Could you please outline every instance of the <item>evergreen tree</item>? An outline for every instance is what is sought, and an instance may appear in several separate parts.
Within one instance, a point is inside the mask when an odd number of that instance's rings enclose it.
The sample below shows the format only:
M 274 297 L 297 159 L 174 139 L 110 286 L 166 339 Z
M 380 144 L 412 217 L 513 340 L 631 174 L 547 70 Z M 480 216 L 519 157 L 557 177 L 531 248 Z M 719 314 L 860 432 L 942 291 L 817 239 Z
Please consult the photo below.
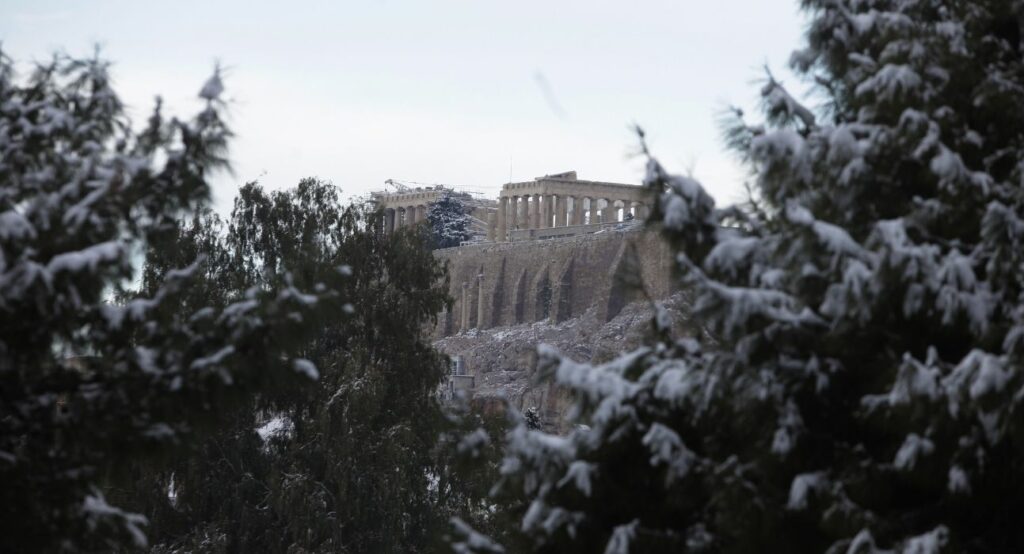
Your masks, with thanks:
M 118 305 L 107 301 L 119 285 L 134 278 L 130 253 L 144 243 L 162 241 L 177 219 L 203 205 L 209 197 L 208 175 L 228 165 L 225 156 L 230 133 L 221 117 L 222 80 L 216 72 L 199 93 L 205 107 L 190 121 L 163 118 L 159 102 L 142 131 L 133 130 L 111 85 L 107 61 L 59 56 L 37 67 L 23 83 L 16 81 L 11 61 L 0 53 L 0 444 L 0 550 L 5 552 L 100 551 L 146 546 L 145 518 L 107 502 L 101 488 L 117 479 L 129 461 L 188 443 L 193 432 L 249 390 L 270 385 L 279 390 L 317 375 L 313 365 L 291 353 L 304 331 L 302 320 L 319 298 L 288 286 L 272 290 L 252 289 L 218 309 L 194 301 L 188 310 L 167 310 L 180 302 L 199 270 L 196 264 L 176 266 L 153 278 L 150 293 Z
M 293 189 L 269 193 L 253 183 L 242 188 L 220 243 L 205 243 L 206 232 L 180 234 L 188 245 L 176 251 L 206 250 L 206 261 L 221 260 L 207 272 L 231 288 L 288 281 L 303 288 L 336 290 L 351 303 L 314 322 L 319 332 L 296 349 L 321 369 L 320 386 L 287 396 L 258 397 L 195 452 L 178 458 L 170 467 L 155 474 L 142 472 L 136 490 L 164 551 L 199 552 L 405 552 L 426 551 L 446 521 L 436 490 L 438 459 L 433 445 L 446 425 L 435 395 L 447 363 L 426 341 L 425 328 L 448 301 L 443 269 L 430 253 L 428 236 L 421 227 L 384 235 L 379 216 L 359 206 L 342 206 L 334 186 L 308 178 Z M 147 272 L 160 273 L 161 256 L 147 261 Z
M 460 196 L 448 192 L 428 207 L 427 216 L 435 248 L 446 248 L 458 246 L 463 242 L 471 238 L 469 210 Z
M 806 109 L 770 75 L 762 91 L 766 124 L 729 123 L 727 138 L 754 170 L 754 197 L 748 206 L 719 209 L 696 180 L 669 174 L 652 159 L 644 183 L 661 194 L 653 219 L 678 248 L 682 279 L 695 293 L 694 315 L 706 330 L 698 336 L 673 339 L 659 316 L 660 340 L 596 368 L 541 348 L 542 368 L 559 384 L 576 392 L 580 424 L 569 436 L 551 436 L 522 424 L 508 434 L 502 492 L 525 499 L 521 527 L 538 552 L 1024 552 L 1024 400 L 1024 103 L 1024 3 L 1007 0 L 802 0 L 811 17 L 806 45 L 791 61 L 826 101 L 820 109 Z
M 438 515 L 449 518 L 447 532 L 444 537 L 455 552 L 466 553 L 477 551 L 490 552 L 520 552 L 528 550 L 530 542 L 518 532 L 517 508 L 522 502 L 517 498 L 496 498 L 490 494 L 495 481 L 499 477 L 504 454 L 501 442 L 492 438 L 504 436 L 515 423 L 516 410 L 507 401 L 501 410 L 493 411 L 474 406 L 466 398 L 459 397 L 448 407 L 449 429 L 442 436 L 437 448 L 440 459 L 438 465 Z M 526 426 L 540 425 L 540 415 L 525 413 Z

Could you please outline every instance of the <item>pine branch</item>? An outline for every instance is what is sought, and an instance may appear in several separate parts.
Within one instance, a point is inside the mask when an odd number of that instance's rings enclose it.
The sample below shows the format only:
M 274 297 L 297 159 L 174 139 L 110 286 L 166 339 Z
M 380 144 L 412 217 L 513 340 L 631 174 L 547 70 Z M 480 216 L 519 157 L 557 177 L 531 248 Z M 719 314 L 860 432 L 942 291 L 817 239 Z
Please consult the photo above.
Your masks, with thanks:
M 783 85 L 775 79 L 769 68 L 766 65 L 765 70 L 767 77 L 767 82 L 761 92 L 762 100 L 768 122 L 773 125 L 782 126 L 792 125 L 796 120 L 803 124 L 802 132 L 806 134 L 816 127 L 815 117 L 813 113 L 790 95 Z

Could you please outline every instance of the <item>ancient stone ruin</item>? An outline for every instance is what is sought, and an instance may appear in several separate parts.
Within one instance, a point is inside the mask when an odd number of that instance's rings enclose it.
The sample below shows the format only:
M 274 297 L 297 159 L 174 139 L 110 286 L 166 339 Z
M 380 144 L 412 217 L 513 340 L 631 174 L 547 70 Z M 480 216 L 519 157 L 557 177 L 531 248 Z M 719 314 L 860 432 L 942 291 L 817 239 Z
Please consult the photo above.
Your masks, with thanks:
M 481 337 L 546 325 L 555 327 L 582 318 L 594 329 L 614 320 L 629 304 L 666 299 L 673 293 L 670 249 L 657 234 L 644 229 L 643 223 L 654 200 L 651 191 L 637 185 L 579 180 L 574 171 L 504 185 L 497 200 L 478 198 L 442 186 L 374 193 L 373 197 L 383 212 L 386 233 L 424 221 L 428 205 L 446 194 L 462 194 L 473 218 L 474 239 L 458 247 L 437 250 L 435 255 L 448 263 L 453 308 L 439 315 L 435 335 L 438 347 L 455 359 L 449 393 L 462 389 L 472 394 L 488 377 L 480 373 L 515 372 L 531 361 L 503 355 L 496 348 L 474 343 L 474 336 Z M 502 394 L 517 388 L 513 378 Z M 601 344 L 580 353 L 600 351 Z M 532 351 L 535 344 L 525 344 L 526 352 Z M 491 355 L 479 348 L 495 350 Z

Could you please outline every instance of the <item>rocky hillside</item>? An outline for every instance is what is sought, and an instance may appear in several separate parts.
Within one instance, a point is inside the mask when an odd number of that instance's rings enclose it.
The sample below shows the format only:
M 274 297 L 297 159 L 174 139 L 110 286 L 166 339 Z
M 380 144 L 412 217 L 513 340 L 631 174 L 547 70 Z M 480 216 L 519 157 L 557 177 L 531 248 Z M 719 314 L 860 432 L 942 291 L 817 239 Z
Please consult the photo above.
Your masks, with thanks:
M 505 397 L 520 410 L 536 407 L 546 427 L 559 428 L 563 426 L 569 398 L 549 383 L 537 382 L 535 372 L 537 359 L 536 348 L 539 343 L 550 344 L 579 361 L 601 362 L 641 345 L 650 334 L 654 307 L 647 301 L 630 303 L 616 317 L 605 323 L 598 319 L 595 307 L 580 316 L 555 324 L 547 321 L 487 329 L 474 329 L 438 340 L 434 346 L 451 356 L 460 356 L 474 379 L 473 402 L 480 406 L 498 408 Z M 677 321 L 677 333 L 685 333 L 684 316 L 688 304 L 683 293 L 677 293 L 662 303 Z

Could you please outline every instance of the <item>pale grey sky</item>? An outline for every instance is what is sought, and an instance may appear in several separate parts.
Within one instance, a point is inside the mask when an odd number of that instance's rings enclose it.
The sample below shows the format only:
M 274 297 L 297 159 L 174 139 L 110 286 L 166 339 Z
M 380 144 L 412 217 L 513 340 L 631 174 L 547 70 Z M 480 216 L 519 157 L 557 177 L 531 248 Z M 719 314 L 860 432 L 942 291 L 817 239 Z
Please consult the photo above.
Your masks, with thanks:
M 115 63 L 114 76 L 123 98 L 142 114 L 156 94 L 163 95 L 173 113 L 190 115 L 198 105 L 195 95 L 218 59 L 227 67 L 227 95 L 231 100 L 231 121 L 237 136 L 231 152 L 236 174 L 216 178 L 215 199 L 222 210 L 228 207 L 239 184 L 257 178 L 268 188 L 288 187 L 306 175 L 330 179 L 350 196 L 381 188 L 385 179 L 454 184 L 494 195 L 503 182 L 574 169 L 585 179 L 639 183 L 643 163 L 631 155 L 637 143 L 628 126 L 637 122 L 647 130 L 653 151 L 671 171 L 692 171 L 721 203 L 738 198 L 744 174 L 720 140 L 715 117 L 728 104 L 752 105 L 765 62 L 787 83 L 795 80 L 784 68 L 790 52 L 799 45 L 803 21 L 793 0 L 639 0 L 612 2 L 596 0 L 520 0 L 501 2 L 458 0 L 295 1 L 287 2 L 248 1 L 0 0 L 0 36 L 7 54 L 22 62 L 43 59 L 56 49 L 88 55 L 97 42 Z

